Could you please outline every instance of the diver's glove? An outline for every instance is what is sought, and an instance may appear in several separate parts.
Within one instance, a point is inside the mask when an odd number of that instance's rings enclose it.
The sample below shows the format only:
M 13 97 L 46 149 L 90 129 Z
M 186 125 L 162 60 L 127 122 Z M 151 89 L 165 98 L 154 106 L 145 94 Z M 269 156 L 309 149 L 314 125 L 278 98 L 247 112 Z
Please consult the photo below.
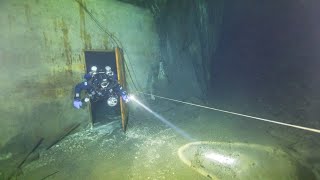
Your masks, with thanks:
M 123 97 L 122 98 L 125 103 L 128 103 L 130 101 L 129 97 L 125 94 L 121 96 Z
M 80 109 L 82 105 L 82 103 L 80 99 L 75 99 L 74 98 L 73 105 L 76 109 Z

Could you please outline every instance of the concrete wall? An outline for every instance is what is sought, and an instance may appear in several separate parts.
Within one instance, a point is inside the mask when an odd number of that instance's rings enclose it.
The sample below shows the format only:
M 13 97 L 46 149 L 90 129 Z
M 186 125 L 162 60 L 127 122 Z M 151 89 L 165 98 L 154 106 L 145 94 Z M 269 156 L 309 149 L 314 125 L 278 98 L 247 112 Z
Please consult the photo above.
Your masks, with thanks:
M 75 0 L 0 0 L 0 7 L 0 83 L 0 102 L 0 149 L 9 149 L 22 152 L 27 144 L 35 144 L 36 139 L 43 137 L 47 140 L 61 132 L 66 127 L 77 122 L 89 123 L 89 114 L 87 109 L 76 110 L 72 107 L 73 89 L 74 85 L 81 80 L 84 72 L 84 49 L 101 50 L 113 49 L 115 45 L 111 43 L 111 39 L 101 30 Z M 143 73 L 149 69 L 149 64 L 158 48 L 158 40 L 152 17 L 149 12 L 137 7 L 112 0 L 80 0 L 99 21 L 105 27 L 116 37 L 120 40 L 125 50 L 125 58 L 131 62 L 129 66 L 130 72 L 142 89 L 145 88 L 146 77 Z M 130 88 L 132 83 L 128 81 Z M 135 68 L 134 73 L 131 68 Z

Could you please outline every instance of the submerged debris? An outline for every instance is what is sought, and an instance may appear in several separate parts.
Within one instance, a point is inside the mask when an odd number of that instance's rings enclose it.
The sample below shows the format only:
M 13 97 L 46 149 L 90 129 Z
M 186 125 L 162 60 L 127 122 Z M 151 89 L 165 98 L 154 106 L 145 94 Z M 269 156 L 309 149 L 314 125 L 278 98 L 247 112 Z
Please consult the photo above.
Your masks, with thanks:
M 19 164 L 17 167 L 12 173 L 9 177 L 8 179 L 11 179 L 15 177 L 15 178 L 21 174 L 22 172 L 21 168 L 32 153 L 34 153 L 36 150 L 42 143 L 44 139 L 42 137 L 33 148 L 23 159 Z
M 76 123 L 78 124 L 75 124 L 70 127 L 61 134 L 63 135 L 61 135 L 55 140 L 47 147 L 47 151 L 49 149 L 63 139 L 67 136 L 77 128 L 80 126 L 80 123 Z
M 47 179 L 49 177 L 54 175 L 60 171 L 57 171 L 53 173 L 48 175 L 41 179 L 42 180 Z

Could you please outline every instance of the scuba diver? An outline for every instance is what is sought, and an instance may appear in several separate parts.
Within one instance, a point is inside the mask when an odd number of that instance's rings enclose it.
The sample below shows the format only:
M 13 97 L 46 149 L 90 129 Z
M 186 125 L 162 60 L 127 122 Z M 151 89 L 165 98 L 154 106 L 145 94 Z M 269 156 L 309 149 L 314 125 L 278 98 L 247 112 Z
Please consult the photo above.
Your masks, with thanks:
M 75 87 L 75 94 L 74 98 L 73 105 L 76 109 L 80 109 L 84 103 L 81 101 L 87 102 L 91 101 L 96 102 L 102 100 L 107 100 L 107 104 L 112 107 L 116 106 L 118 102 L 118 97 L 121 96 L 124 102 L 127 103 L 129 102 L 129 98 L 127 93 L 117 81 L 116 76 L 111 69 L 112 68 L 106 65 L 105 70 L 98 70 L 96 66 L 92 66 L 90 72 L 84 75 L 85 81 L 77 84 Z M 83 100 L 81 97 L 81 91 L 86 91 L 86 96 Z

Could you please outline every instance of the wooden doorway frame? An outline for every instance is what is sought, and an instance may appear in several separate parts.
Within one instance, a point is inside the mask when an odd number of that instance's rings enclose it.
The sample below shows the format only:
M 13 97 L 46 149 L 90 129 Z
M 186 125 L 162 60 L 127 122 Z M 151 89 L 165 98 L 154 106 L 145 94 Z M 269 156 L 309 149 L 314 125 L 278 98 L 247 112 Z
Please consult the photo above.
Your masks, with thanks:
M 115 53 L 116 61 L 117 74 L 118 82 L 125 90 L 127 90 L 127 86 L 125 73 L 124 58 L 122 49 L 118 47 L 117 47 L 113 50 L 84 50 L 84 54 L 86 51 L 101 52 L 113 52 Z M 127 128 L 128 118 L 128 113 L 129 113 L 128 109 L 127 104 L 123 102 L 122 98 L 120 98 L 120 104 L 121 116 L 121 120 L 122 128 L 124 131 L 125 132 Z M 91 103 L 89 103 L 90 115 L 90 120 L 93 125 L 93 120 L 91 107 Z M 85 64 L 85 68 L 86 70 L 86 66 Z
M 115 48 L 116 61 L 116 65 L 118 74 L 117 73 L 119 85 L 120 84 L 125 90 L 127 90 L 127 86 L 125 72 L 124 58 L 122 49 L 118 47 Z M 126 102 L 125 104 L 121 98 L 120 99 L 121 116 L 122 122 L 122 128 L 125 132 L 127 128 L 128 118 L 128 108 Z

